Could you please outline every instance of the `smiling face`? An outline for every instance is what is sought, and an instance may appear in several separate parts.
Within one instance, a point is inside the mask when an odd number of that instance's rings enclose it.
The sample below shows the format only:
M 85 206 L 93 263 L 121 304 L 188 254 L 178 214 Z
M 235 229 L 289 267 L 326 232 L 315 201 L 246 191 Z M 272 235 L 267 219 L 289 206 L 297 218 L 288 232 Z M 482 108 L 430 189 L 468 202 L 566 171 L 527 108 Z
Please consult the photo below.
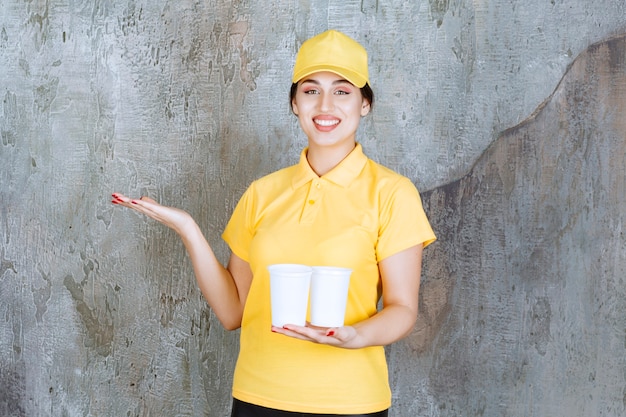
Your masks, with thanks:
M 308 138 L 310 152 L 325 149 L 335 149 L 339 151 L 346 151 L 344 156 L 354 148 L 356 141 L 356 132 L 361 118 L 370 112 L 370 104 L 363 96 L 360 89 L 336 74 L 329 72 L 317 72 L 306 77 L 299 81 L 295 95 L 292 101 L 292 110 L 299 120 L 301 127 Z

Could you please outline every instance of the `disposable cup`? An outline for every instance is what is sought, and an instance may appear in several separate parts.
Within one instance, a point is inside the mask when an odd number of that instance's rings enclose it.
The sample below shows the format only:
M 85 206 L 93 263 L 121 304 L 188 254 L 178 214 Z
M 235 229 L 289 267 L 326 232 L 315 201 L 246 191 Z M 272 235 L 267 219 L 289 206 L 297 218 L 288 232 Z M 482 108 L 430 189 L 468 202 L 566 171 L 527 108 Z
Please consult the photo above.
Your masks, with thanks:
M 268 266 L 270 277 L 271 319 L 273 326 L 281 327 L 287 324 L 293 324 L 303 326 L 306 324 L 306 317 L 309 297 L 310 283 L 312 268 L 308 266 L 296 264 L 275 264 Z
M 311 324 L 316 326 L 325 327 L 340 327 L 344 325 L 345 315 L 350 277 L 352 270 L 347 268 L 323 266 L 314 266 L 311 278 L 311 293 L 310 297 L 311 309 Z

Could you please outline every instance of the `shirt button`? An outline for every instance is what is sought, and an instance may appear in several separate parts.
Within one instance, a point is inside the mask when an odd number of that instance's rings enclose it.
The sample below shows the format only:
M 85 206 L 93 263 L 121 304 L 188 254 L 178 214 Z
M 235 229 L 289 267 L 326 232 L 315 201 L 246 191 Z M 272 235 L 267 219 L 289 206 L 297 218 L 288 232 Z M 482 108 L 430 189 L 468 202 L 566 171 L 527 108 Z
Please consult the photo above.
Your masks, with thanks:
M 318 182 L 315 184 L 316 188 L 320 189 L 321 187 L 321 183 Z

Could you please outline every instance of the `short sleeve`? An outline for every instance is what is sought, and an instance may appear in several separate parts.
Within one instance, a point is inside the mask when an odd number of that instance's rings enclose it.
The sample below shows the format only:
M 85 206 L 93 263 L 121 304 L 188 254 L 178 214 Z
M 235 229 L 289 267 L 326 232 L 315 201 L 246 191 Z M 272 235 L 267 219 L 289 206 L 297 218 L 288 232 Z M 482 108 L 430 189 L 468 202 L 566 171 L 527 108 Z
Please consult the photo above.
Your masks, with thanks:
M 379 227 L 379 235 L 376 249 L 378 261 L 416 245 L 423 244 L 424 247 L 437 240 L 423 208 L 421 198 L 418 191 L 408 178 L 403 177 L 390 188 L 388 192 L 381 193 Z
M 222 235 L 222 237 L 229 246 L 232 252 L 245 261 L 249 263 L 249 252 L 251 243 L 254 233 L 251 226 L 253 223 L 252 217 L 254 212 L 254 182 L 244 193 L 237 204 L 229 221 Z

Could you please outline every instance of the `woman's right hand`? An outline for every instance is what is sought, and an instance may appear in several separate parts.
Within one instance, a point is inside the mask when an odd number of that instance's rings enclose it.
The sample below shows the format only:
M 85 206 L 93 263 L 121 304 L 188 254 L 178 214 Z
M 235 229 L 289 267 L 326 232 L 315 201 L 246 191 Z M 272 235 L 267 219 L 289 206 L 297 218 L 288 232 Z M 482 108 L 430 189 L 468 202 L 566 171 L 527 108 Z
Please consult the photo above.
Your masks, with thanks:
M 192 217 L 186 212 L 176 208 L 164 206 L 152 199 L 144 196 L 139 199 L 132 199 L 119 193 L 112 193 L 112 203 L 130 208 L 158 221 L 163 224 L 169 227 L 181 235 L 186 226 L 193 222 Z
M 252 272 L 248 263 L 232 253 L 227 269 L 220 263 L 196 222 L 187 212 L 176 208 L 164 206 L 147 197 L 132 199 L 119 193 L 112 193 L 112 203 L 130 208 L 158 221 L 176 231 L 181 238 L 186 248 L 194 268 L 195 275 L 201 291 L 217 317 L 226 329 L 232 330 L 240 327 L 245 304 L 252 280 Z

